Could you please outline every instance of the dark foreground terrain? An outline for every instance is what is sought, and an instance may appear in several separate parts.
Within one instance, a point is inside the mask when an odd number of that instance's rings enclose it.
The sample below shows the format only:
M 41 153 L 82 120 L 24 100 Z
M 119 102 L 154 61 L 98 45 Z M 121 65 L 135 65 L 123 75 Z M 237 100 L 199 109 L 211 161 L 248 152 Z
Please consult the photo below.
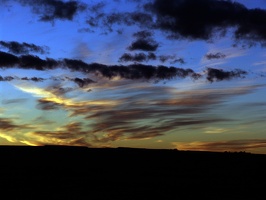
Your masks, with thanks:
M 266 200 L 266 155 L 243 153 L 228 153 L 200 152 L 168 150 L 134 149 L 126 148 L 108 149 L 93 149 L 81 147 L 63 147 L 55 146 L 33 147 L 16 147 L 0 146 L 0 169 L 1 176 L 0 189 L 2 195 L 7 194 L 7 198 L 2 199 L 106 199 L 110 200 L 123 199 L 127 200 L 152 199 L 161 199 L 165 200 L 170 199 L 211 199 L 215 200 L 258 199 Z

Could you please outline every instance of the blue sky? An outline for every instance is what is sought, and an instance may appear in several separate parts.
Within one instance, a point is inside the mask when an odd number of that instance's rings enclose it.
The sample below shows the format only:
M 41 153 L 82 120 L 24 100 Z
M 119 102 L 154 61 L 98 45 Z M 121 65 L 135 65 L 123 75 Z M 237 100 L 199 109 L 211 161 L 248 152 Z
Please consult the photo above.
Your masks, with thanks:
M 266 153 L 266 139 L 265 135 L 266 105 L 266 53 L 265 49 L 266 33 L 264 26 L 266 19 L 266 1 L 262 0 L 250 1 L 246 0 L 230 1 L 202 0 L 170 0 L 166 1 L 156 0 L 145 1 L 134 0 L 99 1 L 21 0 L 0 0 L 1 17 L 0 24 L 0 145 L 45 145 L 49 144 L 86 146 L 91 147 L 117 147 L 122 146 L 148 148 L 161 148 L 187 150 L 226 151 L 245 151 L 257 153 Z

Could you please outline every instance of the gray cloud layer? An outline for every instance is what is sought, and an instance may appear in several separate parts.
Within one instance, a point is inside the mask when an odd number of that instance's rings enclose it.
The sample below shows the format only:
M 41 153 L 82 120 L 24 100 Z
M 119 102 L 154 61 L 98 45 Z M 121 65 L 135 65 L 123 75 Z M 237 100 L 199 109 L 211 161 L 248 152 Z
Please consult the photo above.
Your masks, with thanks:
M 42 21 L 54 21 L 55 19 L 66 20 L 72 20 L 75 15 L 79 12 L 84 11 L 86 7 L 85 5 L 80 3 L 77 1 L 71 1 L 51 0 L 15 0 L 18 2 L 22 5 L 24 6 L 28 6 L 32 8 L 33 13 L 39 15 L 39 19 Z
M 80 60 L 66 59 L 60 60 L 56 60 L 49 58 L 43 60 L 37 56 L 29 55 L 16 56 L 12 54 L 4 52 L 0 52 L 0 68 L 14 68 L 42 70 L 46 70 L 60 68 L 66 68 L 70 70 L 78 71 L 82 72 L 86 74 L 92 73 L 96 75 L 105 77 L 111 79 L 118 76 L 125 79 L 145 79 L 164 80 L 176 78 L 183 78 L 190 77 L 193 79 L 199 79 L 202 75 L 193 71 L 192 69 L 186 69 L 173 67 L 161 66 L 163 65 L 157 66 L 138 64 L 133 64 L 125 66 L 123 65 L 106 65 L 95 63 L 88 64 Z M 228 80 L 232 78 L 241 77 L 247 74 L 247 72 L 243 70 L 238 69 L 231 71 L 224 71 L 219 69 L 207 68 L 207 80 L 211 81 L 218 80 Z M 80 85 L 83 85 L 93 80 L 83 80 L 77 79 L 73 81 Z
M 34 44 L 24 43 L 26 42 L 20 43 L 19 43 L 15 41 L 10 41 L 8 42 L 4 41 L 0 41 L 0 47 L 8 49 L 8 52 L 16 54 L 22 54 L 37 53 L 44 54 L 48 53 L 48 49 L 50 49 L 46 46 L 38 46 Z
M 142 28 L 153 30 L 159 30 L 168 35 L 168 38 L 175 39 L 206 40 L 210 40 L 217 36 L 223 37 L 229 29 L 233 31 L 233 38 L 237 41 L 247 42 L 249 45 L 253 45 L 257 43 L 265 45 L 266 39 L 266 29 L 264 25 L 266 21 L 266 10 L 258 8 L 254 9 L 248 9 L 242 4 L 234 1 L 218 0 L 152 0 L 148 3 L 140 4 L 136 9 L 131 12 L 124 12 L 104 13 L 99 11 L 93 15 L 87 20 L 87 24 L 92 28 L 101 26 L 112 32 L 113 25 L 125 25 L 127 26 L 136 25 Z M 140 34 L 142 38 L 148 35 Z

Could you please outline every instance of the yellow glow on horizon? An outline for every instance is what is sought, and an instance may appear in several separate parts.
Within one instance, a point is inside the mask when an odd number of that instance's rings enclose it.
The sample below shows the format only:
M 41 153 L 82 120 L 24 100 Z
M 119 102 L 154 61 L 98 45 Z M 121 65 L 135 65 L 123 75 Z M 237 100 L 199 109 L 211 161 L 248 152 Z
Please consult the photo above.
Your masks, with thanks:
M 24 140 L 22 141 L 20 141 L 20 142 L 30 146 L 41 146 L 33 142 Z
M 14 137 L 8 134 L 0 133 L 0 137 L 5 139 L 9 142 L 13 143 L 18 142 Z
M 97 105 L 105 105 L 114 106 L 118 104 L 120 102 L 113 100 L 98 100 L 80 101 L 79 102 L 72 100 L 74 99 L 69 99 L 61 97 L 58 96 L 47 90 L 40 88 L 34 87 L 28 88 L 30 87 L 20 86 L 16 86 L 19 90 L 23 91 L 23 92 L 32 94 L 34 96 L 41 97 L 45 100 L 53 102 L 59 104 L 67 106 L 78 106 Z

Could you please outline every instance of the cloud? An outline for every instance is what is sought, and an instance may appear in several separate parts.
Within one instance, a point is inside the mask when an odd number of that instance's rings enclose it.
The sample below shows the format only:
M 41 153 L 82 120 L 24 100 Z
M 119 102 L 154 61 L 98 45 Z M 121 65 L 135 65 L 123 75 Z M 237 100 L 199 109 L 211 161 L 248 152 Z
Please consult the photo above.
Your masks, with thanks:
M 44 78 L 36 77 L 27 78 L 29 77 L 24 77 L 22 78 L 21 79 L 21 80 L 32 81 L 37 82 L 41 82 L 45 80 Z
M 159 43 L 157 42 L 151 37 L 154 34 L 150 31 L 144 30 L 136 32 L 132 35 L 137 39 L 131 43 L 131 44 L 127 49 L 131 51 L 137 50 L 146 51 L 156 51 L 159 46 Z
M 153 18 L 151 14 L 146 12 L 136 11 L 132 11 L 134 12 L 115 12 L 111 13 L 101 12 L 95 12 L 95 14 L 91 13 L 91 15 L 86 21 L 86 22 L 92 29 L 96 27 L 98 27 L 102 28 L 107 31 L 110 32 L 114 31 L 113 29 L 113 25 L 122 25 L 131 26 L 136 25 L 142 28 L 147 28 L 147 25 L 152 24 L 153 24 Z
M 96 63 L 92 63 L 88 64 L 80 60 L 71 59 L 55 60 L 50 58 L 42 59 L 37 56 L 29 55 L 23 55 L 19 57 L 13 55 L 5 52 L 0 52 L 0 68 L 8 68 L 15 67 L 24 69 L 47 70 L 59 68 L 67 69 L 81 72 L 85 74 L 92 74 L 97 76 L 106 78 L 111 79 L 118 77 L 125 79 L 144 79 L 160 81 L 161 80 L 168 80 L 176 78 L 185 78 L 189 77 L 194 80 L 202 77 L 202 75 L 193 71 L 192 69 L 187 69 L 172 67 L 163 66 L 163 65 L 158 66 L 138 64 L 136 63 L 125 66 L 121 65 L 107 65 Z M 215 81 L 229 80 L 235 78 L 243 77 L 248 74 L 243 70 L 237 69 L 229 71 L 224 71 L 220 69 L 210 68 L 204 71 L 207 75 L 207 80 L 211 82 Z M 147 55 L 145 54 L 136 54 L 134 57 L 130 54 L 125 54 L 121 57 L 121 61 L 139 61 L 139 62 L 150 59 L 153 59 L 154 54 L 151 53 Z M 93 80 L 85 79 L 82 80 L 78 78 L 72 80 L 81 86 L 81 85 L 92 83 Z M 8 79 L 12 80 L 14 78 L 9 76 Z M 182 62 L 182 58 L 181 60 L 178 62 Z M 36 78 L 35 81 L 39 81 Z
M 36 108 L 42 110 L 59 110 L 61 105 L 60 103 L 54 102 L 54 101 L 43 98 L 42 99 L 38 99 L 38 104 L 37 102 Z
M 185 62 L 183 58 L 176 58 L 176 56 L 174 55 L 160 55 L 159 58 L 159 60 L 163 63 L 169 60 L 170 60 L 170 64 L 172 64 L 177 63 L 177 62 L 181 64 L 185 64 Z
M 152 52 L 147 53 L 149 54 L 141 53 L 137 53 L 133 54 L 129 53 L 125 53 L 120 57 L 118 61 L 121 62 L 133 62 L 138 63 L 145 62 L 154 61 L 159 59 L 160 62 L 164 63 L 169 60 L 170 60 L 170 64 L 180 63 L 181 64 L 185 64 L 185 62 L 183 58 L 176 58 L 176 56 L 174 55 L 162 55 L 158 56 Z
M 264 148 L 266 147 L 266 140 L 260 139 L 247 139 L 245 140 L 231 140 L 227 141 L 207 142 L 174 142 L 172 143 L 177 149 L 182 150 L 187 150 L 206 151 L 229 151 L 236 152 L 243 151 L 247 151 L 255 149 Z
M 183 58 L 176 58 L 178 59 L 175 59 L 169 63 L 173 64 L 176 63 L 185 64 L 185 62 Z
M 128 48 L 127 49 L 131 51 L 137 50 L 148 51 L 156 51 L 159 45 L 156 41 L 150 38 L 146 39 L 138 39 L 132 42 Z
M 186 1 L 180 0 L 168 0 L 167 3 L 158 0 L 154 0 L 152 3 L 146 4 L 146 8 L 156 15 L 156 28 L 165 31 L 174 36 L 192 39 L 199 39 L 208 40 L 212 38 L 220 29 L 222 34 L 226 29 L 236 27 L 234 34 L 235 39 L 243 39 L 253 41 L 261 42 L 261 43 L 265 42 L 265 30 L 263 24 L 263 19 L 266 19 L 266 11 L 261 9 L 248 9 L 243 5 L 239 3 L 230 1 L 206 0 L 190 0 Z
M 105 143 L 118 140 L 145 139 L 166 135 L 169 131 L 194 128 L 202 125 L 213 124 L 223 122 L 232 122 L 233 119 L 222 118 L 207 114 L 216 107 L 219 107 L 228 97 L 246 94 L 253 91 L 254 87 L 249 87 L 231 88 L 227 90 L 217 89 L 209 90 L 211 89 L 194 90 L 187 92 L 176 91 L 166 87 L 162 88 L 154 87 L 142 87 L 142 89 L 136 96 L 135 91 L 139 89 L 136 87 L 135 89 L 131 89 L 131 93 L 119 104 L 112 108 L 98 109 L 88 112 L 84 111 L 80 114 L 86 116 L 85 119 L 94 123 L 90 124 L 91 131 L 95 136 L 94 142 Z M 166 98 L 161 98 L 162 94 Z M 145 96 L 145 100 L 140 98 Z M 199 113 L 201 117 L 198 119 Z
M 6 76 L 4 77 L 0 76 L 0 81 L 11 81 L 15 80 L 26 81 L 41 82 L 46 81 L 50 79 L 51 80 L 58 81 L 72 81 L 74 82 L 81 88 L 88 85 L 92 83 L 94 83 L 96 82 L 88 78 L 77 78 L 79 77 L 74 78 L 64 77 L 66 78 L 59 77 L 61 78 L 52 77 L 45 79 L 46 78 L 36 77 L 24 77 L 20 78 L 16 76 Z M 65 93 L 72 90 L 70 89 L 72 88 L 58 88 L 62 94 L 63 92 Z
M 209 53 L 205 55 L 205 56 L 207 60 L 218 59 L 222 59 L 226 57 L 226 55 L 222 53 L 218 52 L 216 53 Z
M 2 118 L 1 116 L 0 121 L 0 131 L 8 131 L 6 132 L 12 131 L 24 129 L 29 129 L 32 128 L 28 125 L 24 124 L 25 125 L 20 125 L 13 123 L 12 119 L 8 118 Z
M 2 100 L 2 102 L 0 102 L 4 105 L 13 104 L 21 104 L 26 102 L 28 100 L 25 98 L 15 98 L 17 99 L 12 99 Z
M 142 53 L 137 53 L 133 54 L 127 53 L 125 53 L 119 58 L 119 62 L 148 62 L 150 60 L 156 60 L 156 55 L 153 53 L 146 54 Z
M 15 78 L 11 76 L 8 76 L 4 77 L 0 76 L 0 81 L 11 81 Z
M 19 62 L 19 58 L 16 56 L 15 55 L 0 51 L 0 67 L 8 67 L 17 65 Z
M 67 1 L 67 2 L 59 0 L 15 0 L 18 2 L 22 5 L 31 7 L 33 13 L 39 15 L 39 19 L 42 21 L 53 21 L 57 19 L 64 20 L 72 20 L 77 13 L 80 12 L 84 11 L 86 8 L 85 4 L 80 3 L 77 1 Z
M 89 135 L 88 132 L 82 130 L 83 125 L 79 122 L 71 122 L 59 128 L 62 130 L 54 131 L 36 131 L 29 134 L 29 135 L 32 139 L 32 143 L 33 142 L 39 145 L 46 145 L 48 144 L 59 145 L 83 146 L 92 147 L 92 145 L 88 142 L 86 138 L 88 137 L 89 139 Z
M 12 54 L 0 51 L 0 67 L 4 68 L 19 67 L 17 68 L 29 69 L 44 70 L 53 69 L 57 67 L 59 67 L 60 63 L 55 60 L 50 58 L 46 58 L 45 60 L 42 59 L 37 56 L 31 55 L 23 55 L 19 56 L 19 57 Z
M 132 12 L 128 12 L 114 13 L 108 14 L 103 16 L 103 21 L 105 26 L 111 26 L 114 24 L 125 24 L 129 26 L 132 25 L 139 25 L 140 27 L 144 27 L 145 25 L 150 23 L 153 21 L 152 16 L 148 13 L 136 11 Z
M 0 41 L 0 47 L 8 49 L 8 52 L 16 54 L 22 54 L 37 53 L 44 54 L 48 53 L 48 49 L 50 49 L 46 46 L 38 46 L 34 44 L 24 43 L 26 42 L 20 43 L 19 43 L 15 41 L 6 42 L 4 41 Z
M 152 0 L 148 2 L 142 2 L 131 12 L 127 12 L 117 11 L 109 13 L 102 12 L 98 12 L 87 20 L 87 24 L 92 28 L 97 27 L 105 28 L 111 32 L 114 25 L 136 26 L 151 30 L 158 30 L 168 35 L 168 38 L 175 39 L 202 40 L 210 41 L 215 38 L 220 37 L 224 37 L 228 32 L 232 32 L 234 43 L 244 42 L 251 46 L 255 44 L 260 44 L 265 46 L 266 42 L 266 31 L 264 27 L 264 23 L 266 19 L 266 10 L 258 8 L 254 9 L 247 8 L 242 4 L 235 1 L 215 0 L 169 0 L 165 1 L 157 0 Z
M 233 47 L 225 48 L 218 48 L 214 45 L 211 44 L 210 47 L 209 51 L 202 57 L 201 61 L 201 65 L 206 66 L 216 66 L 221 65 L 225 63 L 229 62 L 230 59 L 239 58 L 244 56 L 248 54 L 248 50 L 244 48 L 237 48 Z
M 239 69 L 237 69 L 230 71 L 225 71 L 221 69 L 207 68 L 206 72 L 207 74 L 207 80 L 211 82 L 215 81 L 213 80 L 220 81 L 225 80 L 229 80 L 233 78 L 244 78 L 244 75 L 247 75 L 247 72 L 243 70 Z
M 80 86 L 78 87 L 82 87 L 81 88 L 92 83 L 96 83 L 94 81 L 88 78 L 80 79 L 81 78 L 76 78 L 72 80 L 74 81 L 74 82 Z
M 0 63 L 0 67 L 4 68 L 5 67 L 16 67 L 24 69 L 47 70 L 51 69 L 60 68 L 68 68 L 66 69 L 82 72 L 86 74 L 90 74 L 91 73 L 108 78 L 113 78 L 119 76 L 126 79 L 142 79 L 140 78 L 149 79 L 171 79 L 176 77 L 180 77 L 184 78 L 190 76 L 194 78 L 196 74 L 193 70 L 189 69 L 184 69 L 172 67 L 160 66 L 145 65 L 139 64 L 133 64 L 125 66 L 121 65 L 122 66 L 112 65 L 111 66 L 95 63 L 88 64 L 80 60 L 68 59 L 58 60 L 58 61 L 50 58 L 42 59 L 37 56 L 29 55 L 24 55 L 17 57 L 13 55 L 8 53 L 0 52 L 0 56 L 1 60 Z M 152 58 L 153 54 L 148 54 L 147 59 Z
M 152 35 L 153 37 L 153 32 L 145 30 L 143 30 L 141 31 L 136 32 L 132 35 L 135 37 L 139 39 L 143 39 L 150 38 Z
M 78 59 L 83 60 L 88 58 L 92 53 L 92 51 L 90 50 L 88 46 L 85 42 L 80 42 L 82 43 L 79 43 L 76 47 L 73 52 L 75 59 Z
M 94 13 L 100 13 L 106 5 L 106 2 L 105 4 L 102 0 L 101 2 L 97 2 L 97 3 L 88 7 L 89 10 Z
M 228 98 L 248 94 L 259 86 L 239 87 L 231 87 L 226 89 L 216 88 L 217 89 L 196 88 L 184 91 L 178 90 L 173 86 L 160 86 L 151 84 L 145 81 L 134 82 L 135 84 L 126 83 L 130 80 L 118 79 L 101 79 L 92 84 L 92 93 L 88 96 L 77 97 L 76 93 L 65 95 L 65 91 L 60 85 L 53 85 L 43 89 L 24 85 L 16 87 L 22 91 L 32 94 L 36 99 L 36 107 L 41 110 L 50 113 L 62 111 L 68 116 L 70 123 L 50 130 L 37 129 L 32 132 L 28 132 L 25 141 L 29 141 L 33 144 L 37 145 L 52 144 L 77 145 L 88 146 L 92 144 L 99 147 L 100 146 L 110 145 L 112 141 L 137 140 L 142 140 L 166 135 L 173 131 L 178 131 L 202 127 L 203 125 L 213 127 L 218 123 L 231 123 L 235 120 L 231 116 L 223 117 L 213 115 L 214 109 L 222 109 L 223 104 Z
M 30 55 L 23 55 L 18 59 L 20 59 L 20 63 L 19 63 L 21 68 L 28 69 L 32 69 L 43 70 L 47 67 L 47 63 L 46 60 L 43 60 L 36 56 Z

